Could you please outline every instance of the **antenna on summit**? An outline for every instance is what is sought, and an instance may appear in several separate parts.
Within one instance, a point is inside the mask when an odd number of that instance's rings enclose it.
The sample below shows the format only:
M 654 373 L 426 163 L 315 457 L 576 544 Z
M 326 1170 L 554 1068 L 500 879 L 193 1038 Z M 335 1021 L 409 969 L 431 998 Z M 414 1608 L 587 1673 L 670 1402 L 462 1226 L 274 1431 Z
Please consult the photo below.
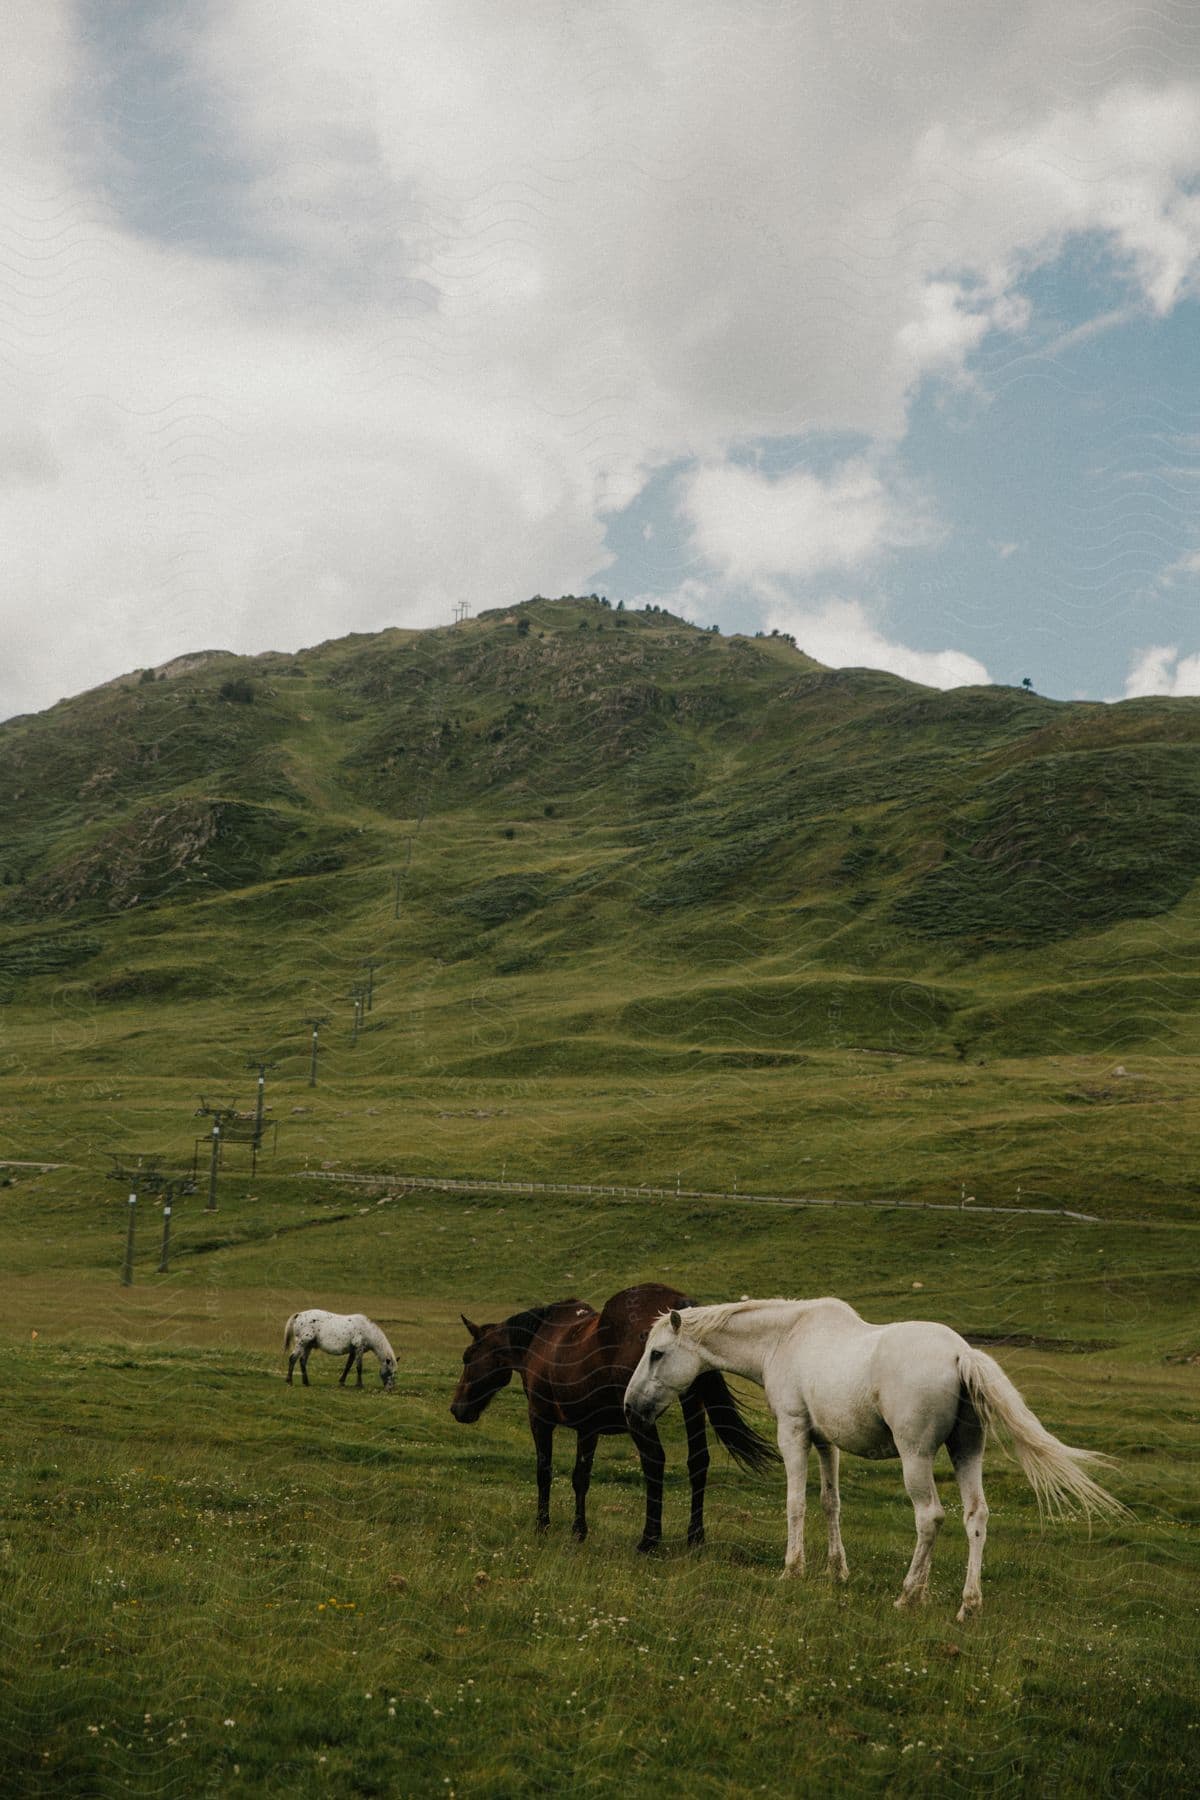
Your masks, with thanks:
M 454 609 L 454 624 L 460 624 L 470 618 L 471 614 L 471 608 L 468 602 L 464 601 L 455 602 Z

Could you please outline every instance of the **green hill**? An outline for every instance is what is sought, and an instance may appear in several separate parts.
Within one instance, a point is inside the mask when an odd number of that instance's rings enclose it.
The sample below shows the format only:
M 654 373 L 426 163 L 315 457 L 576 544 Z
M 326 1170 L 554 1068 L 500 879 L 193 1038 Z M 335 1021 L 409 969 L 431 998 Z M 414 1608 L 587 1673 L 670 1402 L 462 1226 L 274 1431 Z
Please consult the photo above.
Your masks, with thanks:
M 0 726 L 0 979 L 9 1073 L 2 1081 L 4 1139 L 14 1156 L 164 1132 L 198 1081 L 245 1089 L 245 1054 L 271 1051 L 297 1078 L 307 1069 L 306 1013 L 326 1013 L 327 1094 L 373 1111 L 317 1147 L 348 1165 L 372 1159 L 484 1172 L 507 1157 L 532 1176 L 587 1164 L 584 1174 L 659 1177 L 687 1158 L 696 1186 L 723 1178 L 939 1192 L 1021 1182 L 1074 1199 L 1103 1187 L 1163 1200 L 1189 1194 L 1190 1058 L 1200 1043 L 1200 701 L 1058 704 L 1016 689 L 927 690 L 880 671 L 823 669 L 784 638 L 725 638 L 670 615 L 566 597 L 493 610 L 455 627 L 348 637 L 290 656 L 189 655 Z M 379 1000 L 351 1051 L 349 992 L 366 957 L 381 957 Z M 506 1114 L 491 1132 L 429 1131 L 421 1113 L 496 1111 Z M 374 1120 L 404 1092 L 409 1102 L 388 1133 Z M 467 1089 L 494 1104 L 455 1109 L 444 1102 Z M 631 1119 L 631 1089 L 655 1081 Z
M 343 639 L 294 656 L 189 655 L 0 727 L 0 1351 L 9 1420 L 0 1475 L 6 1603 L 0 1635 L 0 1789 L 39 1793 L 504 1794 L 644 1793 L 818 1792 L 1160 1793 L 1195 1789 L 1197 1221 L 1197 702 L 1068 707 L 1000 688 L 937 694 L 872 671 L 825 671 L 782 639 L 723 639 L 670 616 L 541 599 L 442 630 Z M 637 1557 L 643 1486 L 630 1443 L 602 1442 L 585 1545 L 570 1541 L 569 1433 L 559 1433 L 550 1533 L 534 1539 L 534 1460 L 519 1382 L 468 1432 L 448 1412 L 466 1336 L 458 1315 L 490 1320 L 568 1294 L 594 1302 L 648 1279 L 715 1301 L 745 1293 L 842 1294 L 873 1320 L 940 1318 L 994 1349 L 1049 1429 L 1117 1459 L 1106 1480 L 1132 1513 L 1116 1523 L 1045 1525 L 1020 1471 L 990 1444 L 984 1617 L 955 1625 L 964 1553 L 953 1480 L 928 1609 L 895 1611 L 914 1516 L 895 1465 L 842 1459 L 851 1588 L 824 1583 L 821 1510 L 810 1496 L 811 1581 L 779 1583 L 784 1487 L 713 1457 L 704 1551 L 684 1549 L 685 1445 L 669 1418 L 665 1551 Z M 328 1358 L 308 1389 L 282 1381 L 283 1321 L 313 1303 L 378 1319 L 400 1355 L 398 1390 L 340 1388 Z M 208 1211 L 210 1106 L 250 1107 L 261 1058 L 272 1132 L 254 1171 L 245 1139 L 228 1144 Z M 198 1152 L 198 1188 L 160 1212 L 160 1183 L 125 1178 L 139 1154 L 177 1171 Z M 356 1032 L 351 997 L 371 962 L 376 986 Z M 791 1207 L 779 1195 L 859 1205 Z

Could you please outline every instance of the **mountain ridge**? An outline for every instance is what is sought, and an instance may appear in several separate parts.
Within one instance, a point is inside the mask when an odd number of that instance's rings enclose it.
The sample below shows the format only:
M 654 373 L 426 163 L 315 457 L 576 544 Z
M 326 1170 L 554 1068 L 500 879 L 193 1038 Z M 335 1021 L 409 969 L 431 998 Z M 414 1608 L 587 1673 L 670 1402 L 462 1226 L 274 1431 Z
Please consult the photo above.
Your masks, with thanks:
M 340 1015 L 363 957 L 386 955 L 393 1013 L 373 1016 L 355 1065 L 374 1079 L 517 1083 L 769 1078 L 796 1086 L 868 1054 L 993 1067 L 1015 1057 L 1041 1082 L 1050 1058 L 1190 1057 L 1200 1035 L 1200 702 L 1058 703 L 1016 688 L 928 690 L 881 671 L 825 670 L 782 638 L 724 638 L 662 612 L 619 612 L 587 597 L 495 608 L 457 626 L 351 635 L 298 652 L 184 663 L 176 677 L 112 683 L 0 730 L 0 995 L 36 1066 L 88 1071 L 151 1065 L 143 1043 L 170 1031 L 185 1062 L 203 1033 L 248 1032 L 249 996 L 272 1041 L 307 1010 Z M 86 1040 L 68 1054 L 37 1037 L 37 1021 L 56 1011 L 87 1021 Z

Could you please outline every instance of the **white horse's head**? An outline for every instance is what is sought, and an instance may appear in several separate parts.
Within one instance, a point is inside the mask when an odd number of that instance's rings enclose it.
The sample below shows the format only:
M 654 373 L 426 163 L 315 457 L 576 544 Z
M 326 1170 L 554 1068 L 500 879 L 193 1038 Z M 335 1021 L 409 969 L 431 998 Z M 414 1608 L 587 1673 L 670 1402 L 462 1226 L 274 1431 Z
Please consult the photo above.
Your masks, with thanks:
M 627 1417 L 638 1423 L 649 1423 L 655 1420 L 680 1393 L 687 1389 L 706 1366 L 694 1343 L 684 1333 L 682 1315 L 677 1309 L 659 1317 L 649 1332 L 642 1357 L 625 1391 L 624 1406 Z
M 389 1392 L 393 1391 L 396 1368 L 396 1359 L 394 1355 L 384 1353 L 379 1359 L 381 1381 L 385 1389 Z

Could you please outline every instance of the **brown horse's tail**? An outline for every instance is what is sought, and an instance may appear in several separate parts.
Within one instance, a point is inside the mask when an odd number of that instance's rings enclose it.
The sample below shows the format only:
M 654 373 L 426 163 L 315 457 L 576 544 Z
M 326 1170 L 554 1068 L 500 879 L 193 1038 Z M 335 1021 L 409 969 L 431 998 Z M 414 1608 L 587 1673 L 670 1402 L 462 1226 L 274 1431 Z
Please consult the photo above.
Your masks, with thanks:
M 688 1390 L 701 1400 L 713 1429 L 721 1443 L 738 1464 L 754 1473 L 762 1473 L 781 1460 L 777 1449 L 747 1422 L 723 1376 L 718 1370 L 709 1370 L 699 1376 Z

